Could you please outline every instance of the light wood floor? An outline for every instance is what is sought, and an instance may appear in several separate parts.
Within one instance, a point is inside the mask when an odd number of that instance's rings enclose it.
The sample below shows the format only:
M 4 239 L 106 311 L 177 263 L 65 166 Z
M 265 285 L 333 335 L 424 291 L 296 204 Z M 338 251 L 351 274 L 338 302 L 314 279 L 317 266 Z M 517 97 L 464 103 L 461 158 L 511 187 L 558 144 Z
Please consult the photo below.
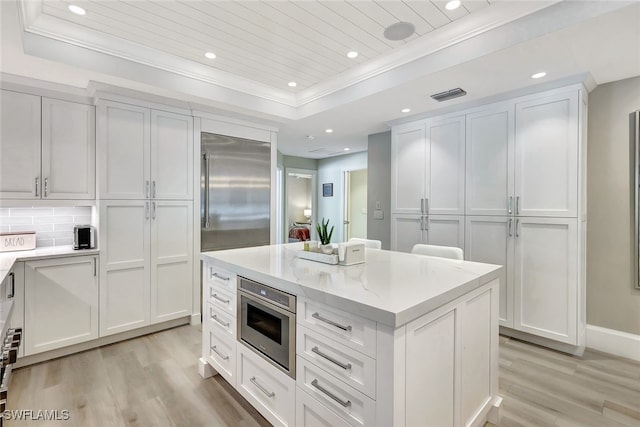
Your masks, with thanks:
M 119 343 L 14 371 L 7 409 L 69 409 L 71 417 L 69 421 L 6 422 L 6 426 L 186 426 L 234 426 L 244 427 L 270 425 L 242 397 L 218 376 L 204 380 L 198 375 L 197 362 L 201 349 L 201 330 L 199 326 L 185 326 Z M 640 363 L 589 351 L 582 359 L 501 337 L 500 348 L 500 393 L 504 397 L 501 426 L 571 426 L 575 427 L 640 426 Z

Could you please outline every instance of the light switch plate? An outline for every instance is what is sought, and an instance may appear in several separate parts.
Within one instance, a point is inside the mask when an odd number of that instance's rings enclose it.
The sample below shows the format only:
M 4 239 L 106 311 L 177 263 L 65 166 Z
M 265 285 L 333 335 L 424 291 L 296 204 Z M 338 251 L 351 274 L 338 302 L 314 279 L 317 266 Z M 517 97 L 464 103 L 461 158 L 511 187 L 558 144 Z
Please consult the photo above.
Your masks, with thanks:
M 378 209 L 375 209 L 373 215 L 373 219 L 377 219 L 380 220 L 384 219 L 384 214 L 382 210 Z

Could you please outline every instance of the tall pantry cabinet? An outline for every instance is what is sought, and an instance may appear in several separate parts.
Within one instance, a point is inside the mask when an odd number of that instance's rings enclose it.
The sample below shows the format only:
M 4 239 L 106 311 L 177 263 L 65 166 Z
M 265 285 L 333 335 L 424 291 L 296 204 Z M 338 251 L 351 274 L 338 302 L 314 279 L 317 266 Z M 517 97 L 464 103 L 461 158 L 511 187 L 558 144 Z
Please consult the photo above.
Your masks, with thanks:
M 585 301 L 584 264 L 586 217 L 585 185 L 586 145 L 583 139 L 586 111 L 586 93 L 581 86 L 572 86 L 480 107 L 460 113 L 465 116 L 464 211 L 464 247 L 466 260 L 504 265 L 500 282 L 499 317 L 505 333 L 526 333 L 525 338 L 538 337 L 577 347 L 584 346 Z M 397 227 L 391 231 L 398 250 L 406 250 L 409 245 L 401 245 L 406 240 L 399 232 L 403 228 Z M 393 153 L 403 152 L 400 129 L 394 129 Z M 432 175 L 430 180 L 451 180 L 450 175 Z M 395 170 L 404 171 L 404 164 L 394 161 Z M 403 193 L 400 188 L 392 185 L 392 193 Z
M 414 244 L 423 243 L 464 247 L 464 174 L 465 152 L 465 115 L 455 115 L 402 125 L 393 129 L 392 158 L 392 201 L 391 215 L 392 237 L 391 250 L 410 251 Z
M 101 274 L 101 307 L 100 330 L 103 336 L 186 316 L 191 313 L 192 298 L 193 218 L 193 118 L 182 114 L 117 102 L 101 100 L 98 104 L 98 194 L 100 210 Z

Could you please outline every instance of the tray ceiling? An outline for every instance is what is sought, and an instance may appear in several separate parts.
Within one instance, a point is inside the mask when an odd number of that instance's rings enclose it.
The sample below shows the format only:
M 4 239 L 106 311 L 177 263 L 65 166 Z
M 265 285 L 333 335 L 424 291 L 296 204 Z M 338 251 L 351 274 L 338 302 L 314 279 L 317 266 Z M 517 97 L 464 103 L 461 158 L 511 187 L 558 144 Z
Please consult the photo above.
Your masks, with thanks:
M 491 6 L 488 0 L 464 1 L 460 7 L 450 11 L 445 8 L 446 1 L 296 1 L 178 1 L 174 0 L 152 1 L 137 0 L 133 1 L 104 0 L 92 1 L 57 1 L 47 0 L 41 2 L 41 14 L 76 26 L 74 33 L 60 25 L 57 36 L 79 38 L 78 42 L 87 42 L 97 49 L 108 49 L 113 39 L 133 41 L 139 45 L 273 87 L 287 90 L 294 93 L 331 78 L 357 65 L 378 57 L 464 17 Z M 382 35 L 386 27 L 400 21 L 409 22 L 415 25 L 415 33 L 404 41 L 390 41 Z M 86 16 L 72 14 L 67 7 L 72 3 L 86 9 Z M 82 39 L 82 29 L 109 37 L 100 40 L 94 37 Z M 217 57 L 213 59 L 204 58 L 205 52 L 213 52 Z M 355 59 L 346 57 L 349 51 L 359 52 Z M 294 89 L 287 86 L 292 80 L 298 84 Z

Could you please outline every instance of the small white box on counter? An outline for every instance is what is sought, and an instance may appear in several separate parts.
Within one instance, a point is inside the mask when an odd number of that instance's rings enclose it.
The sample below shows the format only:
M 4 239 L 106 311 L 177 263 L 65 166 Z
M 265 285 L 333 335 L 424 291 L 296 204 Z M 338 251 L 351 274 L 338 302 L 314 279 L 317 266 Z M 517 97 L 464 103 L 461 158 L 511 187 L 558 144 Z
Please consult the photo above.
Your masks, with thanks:
M 36 235 L 34 231 L 28 232 L 0 233 L 0 252 L 31 250 L 35 249 L 36 245 Z

